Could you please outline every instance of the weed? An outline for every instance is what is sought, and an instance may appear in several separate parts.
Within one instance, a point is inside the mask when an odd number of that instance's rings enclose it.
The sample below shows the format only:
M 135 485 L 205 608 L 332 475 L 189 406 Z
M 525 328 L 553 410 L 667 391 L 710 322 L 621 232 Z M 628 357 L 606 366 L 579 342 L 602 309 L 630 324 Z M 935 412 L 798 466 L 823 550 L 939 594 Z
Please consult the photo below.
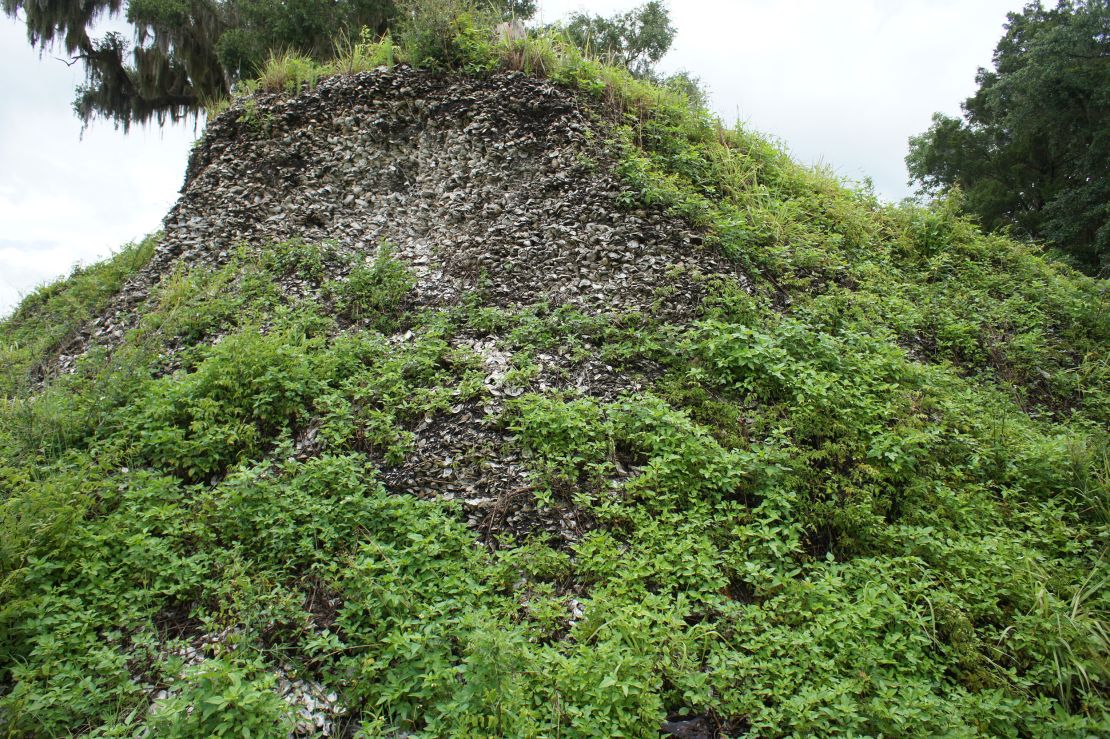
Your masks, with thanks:
M 400 49 L 394 42 L 391 35 L 387 33 L 378 40 L 374 39 L 369 29 L 363 28 L 357 40 L 351 39 L 349 35 L 343 34 L 336 42 L 336 56 L 330 67 L 340 74 L 355 74 L 369 71 L 382 67 L 392 67 L 399 61 L 401 54 Z
M 272 133 L 275 123 L 275 119 L 272 113 L 260 113 L 256 100 L 252 96 L 243 100 L 242 111 L 237 120 L 250 128 L 257 137 L 269 137 Z
M 160 736 L 185 738 L 200 736 L 217 737 L 278 735 L 289 731 L 293 725 L 292 709 L 273 691 L 275 679 L 260 670 L 257 665 L 244 667 L 221 659 L 208 659 L 186 671 L 180 683 L 180 692 L 158 707 L 149 728 Z
M 383 244 L 372 262 L 354 267 L 345 281 L 331 284 L 330 291 L 334 295 L 339 311 L 354 321 L 364 321 L 377 330 L 387 332 L 393 328 L 399 315 L 402 301 L 415 285 L 415 279 L 405 265 L 392 257 L 388 245 Z
M 313 90 L 320 79 L 332 71 L 330 66 L 322 65 L 310 58 L 290 51 L 278 52 L 272 51 L 262 67 L 257 83 L 259 89 L 272 92 L 298 93 L 304 90 Z

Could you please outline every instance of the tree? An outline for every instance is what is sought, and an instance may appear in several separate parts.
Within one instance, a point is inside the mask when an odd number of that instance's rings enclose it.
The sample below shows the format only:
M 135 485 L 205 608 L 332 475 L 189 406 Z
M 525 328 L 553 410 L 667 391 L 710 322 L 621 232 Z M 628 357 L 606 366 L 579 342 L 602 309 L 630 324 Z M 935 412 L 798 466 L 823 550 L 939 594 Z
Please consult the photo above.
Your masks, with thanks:
M 963 119 L 934 114 L 932 126 L 924 133 L 911 139 L 906 163 L 912 179 L 927 196 L 960 189 L 966 209 L 977 216 L 988 230 L 1009 227 L 1019 234 L 1043 240 L 1068 254 L 1078 265 L 1092 272 L 1110 267 L 1110 4 L 1105 0 L 1062 0 L 1055 9 L 1047 9 L 1039 2 L 1029 3 L 1021 13 L 1009 13 L 1005 33 L 993 53 L 994 70 L 980 69 L 977 75 L 978 91 L 963 103 Z
M 624 13 L 618 13 L 608 18 L 582 13 L 575 13 L 570 16 L 564 30 L 572 42 L 593 54 L 625 67 L 635 75 L 641 77 L 651 76 L 655 65 L 665 54 L 673 41 L 676 31 L 671 23 L 668 11 L 664 3 L 657 0 L 652 1 Z
M 356 35 L 364 27 L 382 35 L 398 15 L 395 0 L 127 0 L 92 0 L 0 0 L 8 17 L 24 16 L 30 43 L 41 51 L 60 47 L 85 69 L 86 81 L 78 88 L 73 108 L 86 123 L 96 116 L 106 117 L 126 129 L 135 123 L 175 121 L 213 100 L 225 97 L 236 80 L 255 75 L 271 50 L 292 51 L 321 59 L 331 56 L 335 37 L 344 32 Z M 102 18 L 122 13 L 133 29 L 132 41 L 115 32 L 94 39 L 90 29 Z M 490 0 L 487 4 L 505 16 L 529 17 L 535 10 L 534 0 Z M 429 0 L 409 0 L 409 6 Z

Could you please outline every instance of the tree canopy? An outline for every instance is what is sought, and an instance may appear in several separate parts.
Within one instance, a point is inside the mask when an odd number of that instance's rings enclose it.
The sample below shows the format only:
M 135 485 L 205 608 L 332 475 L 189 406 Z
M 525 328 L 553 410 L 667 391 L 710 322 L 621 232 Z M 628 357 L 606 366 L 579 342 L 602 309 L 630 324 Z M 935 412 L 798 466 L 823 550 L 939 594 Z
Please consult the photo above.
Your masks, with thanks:
M 564 29 L 571 41 L 580 47 L 614 63 L 627 68 L 636 76 L 645 77 L 651 74 L 655 65 L 665 54 L 672 44 L 676 31 L 670 20 L 668 11 L 664 3 L 657 0 L 653 0 L 624 13 L 618 13 L 608 18 L 581 12 L 572 14 Z
M 132 124 L 179 119 L 207 102 L 227 96 L 233 82 L 256 73 L 270 52 L 281 49 L 324 59 L 332 54 L 336 37 L 344 33 L 355 35 L 364 28 L 381 35 L 407 7 L 420 4 L 422 0 L 126 0 L 1 0 L 4 12 L 11 17 L 21 16 L 26 23 L 29 42 L 41 50 L 60 48 L 83 65 L 87 78 L 77 91 L 73 109 L 86 122 L 100 115 L 126 128 Z M 535 12 L 535 0 L 496 0 L 487 4 L 502 15 L 528 18 Z M 122 13 L 134 31 L 132 40 L 115 31 L 95 38 L 91 30 L 99 20 Z
M 1062 0 L 1054 9 L 1047 9 L 1039 2 L 1029 3 L 1021 13 L 1009 13 L 1005 34 L 995 49 L 992 70 L 980 69 L 977 75 L 978 91 L 963 103 L 963 119 L 935 114 L 928 131 L 911 139 L 907 165 L 912 178 L 926 195 L 960 190 L 965 208 L 990 229 L 1010 227 L 1015 233 L 1045 241 L 1070 255 L 1077 265 L 1093 272 L 1110 266 L 1110 4 L 1105 0 Z

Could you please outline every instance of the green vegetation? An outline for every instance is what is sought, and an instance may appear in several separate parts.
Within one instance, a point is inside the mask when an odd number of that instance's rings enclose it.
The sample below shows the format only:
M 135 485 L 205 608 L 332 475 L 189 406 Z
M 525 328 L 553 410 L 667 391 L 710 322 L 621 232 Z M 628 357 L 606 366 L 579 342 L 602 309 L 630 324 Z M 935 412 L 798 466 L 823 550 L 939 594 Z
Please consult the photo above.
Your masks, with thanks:
M 348 280 L 322 284 L 323 266 L 343 259 L 332 246 L 292 242 L 241 253 L 220 271 L 180 271 L 164 281 L 154 306 L 115 352 L 89 354 L 75 372 L 34 391 L 12 380 L 0 416 L 0 711 L 8 733 L 130 735 L 147 726 L 160 736 L 282 731 L 290 718 L 269 689 L 280 664 L 337 692 L 366 735 L 654 736 L 666 717 L 705 715 L 727 735 L 1101 735 L 1110 731 L 1106 567 L 1110 486 L 1110 313 L 1106 286 L 1018 242 L 982 233 L 944 199 L 929 207 L 882 205 L 870 194 L 798 165 L 757 135 L 722 126 L 675 87 L 658 87 L 595 61 L 556 35 L 496 41 L 462 20 L 434 44 L 462 70 L 529 69 L 594 96 L 607 116 L 629 207 L 665 207 L 699 227 L 708 248 L 729 254 L 755 285 L 749 294 L 733 276 L 702 276 L 711 294 L 694 322 L 674 325 L 640 314 L 587 316 L 565 308 L 489 309 L 477 295 L 453 308 L 416 312 L 407 302 L 413 278 L 384 249 L 370 265 L 344 264 Z M 557 347 L 565 357 L 596 357 L 632 375 L 649 363 L 662 371 L 645 390 L 606 402 L 570 391 L 524 392 L 497 419 L 526 458 L 538 502 L 575 506 L 595 526 L 569 547 L 541 534 L 481 542 L 452 502 L 385 492 L 376 468 L 407 458 L 417 424 L 486 395 L 480 359 L 452 347 L 453 335 L 500 335 L 524 384 L 537 350 Z M 61 331 L 34 298 L 0 328 L 2 344 L 27 346 L 13 377 L 46 360 L 56 342 L 30 345 L 14 339 Z M 119 271 L 95 268 L 44 291 L 71 321 L 93 309 Z M 275 279 L 292 273 L 319 287 L 318 299 L 292 301 L 273 288 Z M 205 633 L 226 635 L 199 665 L 186 666 L 180 650 Z M 151 716 L 144 684 L 176 691 Z M 385 47 L 365 40 L 357 53 L 377 60 Z M 385 335 L 402 325 L 413 334 L 402 342 Z
M 359 265 L 352 269 L 346 279 L 328 288 L 335 294 L 337 307 L 342 314 L 354 320 L 369 318 L 376 329 L 385 332 L 394 328 L 402 301 L 415 285 L 415 280 L 403 265 L 390 257 L 388 246 L 383 244 L 380 248 L 379 253 L 372 263 Z
M 182 681 L 184 690 L 170 701 L 150 722 L 151 733 L 176 739 L 231 735 L 257 737 L 286 735 L 293 727 L 289 710 L 274 691 L 274 680 L 262 673 L 262 677 L 252 679 L 250 669 L 258 670 L 258 665 L 247 665 L 247 669 L 215 657 L 186 671 Z
M 1104 0 L 1060 0 L 1055 9 L 1046 9 L 1040 1 L 1029 3 L 1021 13 L 1009 13 L 1005 36 L 999 41 L 993 56 L 994 70 L 979 69 L 977 93 L 963 102 L 963 120 L 936 113 L 930 130 L 912 139 L 907 168 L 925 193 L 959 192 L 961 203 L 988 229 L 1012 228 L 1016 234 L 1047 241 L 1071 257 L 1078 266 L 1093 273 L 1110 268 L 1110 71 L 1110 5 Z

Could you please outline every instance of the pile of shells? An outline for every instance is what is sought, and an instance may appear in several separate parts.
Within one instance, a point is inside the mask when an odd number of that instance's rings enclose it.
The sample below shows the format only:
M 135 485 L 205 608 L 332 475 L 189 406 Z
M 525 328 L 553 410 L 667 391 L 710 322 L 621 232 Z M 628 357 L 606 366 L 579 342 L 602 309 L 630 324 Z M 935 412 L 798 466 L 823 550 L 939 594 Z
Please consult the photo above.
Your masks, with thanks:
M 283 666 L 272 670 L 272 676 L 278 694 L 288 705 L 293 722 L 288 737 L 315 736 L 335 736 L 341 734 L 347 710 L 340 702 L 338 694 L 319 682 L 298 677 L 291 666 Z M 177 656 L 181 661 L 183 669 L 201 666 L 208 659 L 224 651 L 224 645 L 235 632 L 233 628 L 218 633 L 201 635 L 187 642 L 174 644 L 167 652 L 167 656 Z M 154 715 L 163 710 L 167 702 L 179 696 L 181 692 L 176 680 L 172 680 L 169 684 L 162 688 L 148 683 L 142 685 L 150 695 L 149 714 Z M 187 706 L 186 711 L 194 710 L 192 706 Z
M 416 277 L 410 308 L 449 308 L 474 295 L 482 305 L 511 309 L 540 304 L 569 307 L 589 316 L 635 312 L 678 324 L 698 316 L 708 276 L 726 276 L 746 288 L 748 279 L 684 222 L 660 209 L 632 208 L 637 197 L 625 191 L 608 147 L 613 125 L 598 104 L 552 82 L 513 73 L 461 76 L 398 67 L 325 80 L 313 90 L 295 96 L 259 95 L 212 120 L 190 160 L 181 197 L 164 221 L 164 234 L 150 263 L 128 282 L 107 308 L 64 346 L 52 371 L 70 372 L 78 358 L 95 346 L 113 347 L 138 322 L 160 281 L 179 268 L 219 267 L 242 246 L 260 250 L 278 241 L 327 242 L 343 258 L 326 262 L 324 280 L 345 280 L 351 263 L 375 258 L 384 244 Z M 619 369 L 588 353 L 551 348 L 530 358 L 538 368 L 526 381 L 509 381 L 513 356 L 508 337 L 494 334 L 455 337 L 456 348 L 480 357 L 485 373 L 484 393 L 412 424 L 413 449 L 399 465 L 378 460 L 383 482 L 392 492 L 459 501 L 464 518 L 491 547 L 503 536 L 544 535 L 555 543 L 576 542 L 592 525 L 589 517 L 557 494 L 552 505 L 539 505 L 526 460 L 498 421 L 507 402 L 525 392 L 563 391 L 609 401 L 640 389 L 656 368 Z M 342 722 L 344 710 L 325 688 L 283 672 L 276 677 L 282 696 L 297 710 L 298 733 L 330 735 Z M 321 281 L 292 274 L 278 278 L 280 290 L 291 297 L 319 295 Z M 310 426 L 296 443 L 297 456 L 318 455 L 323 445 Z M 700 719 L 670 724 L 673 735 L 700 736 Z M 568 624 L 583 617 L 583 606 L 568 594 Z M 169 689 L 153 697 L 152 711 L 173 692 Z M 203 648 L 184 660 L 205 659 Z

